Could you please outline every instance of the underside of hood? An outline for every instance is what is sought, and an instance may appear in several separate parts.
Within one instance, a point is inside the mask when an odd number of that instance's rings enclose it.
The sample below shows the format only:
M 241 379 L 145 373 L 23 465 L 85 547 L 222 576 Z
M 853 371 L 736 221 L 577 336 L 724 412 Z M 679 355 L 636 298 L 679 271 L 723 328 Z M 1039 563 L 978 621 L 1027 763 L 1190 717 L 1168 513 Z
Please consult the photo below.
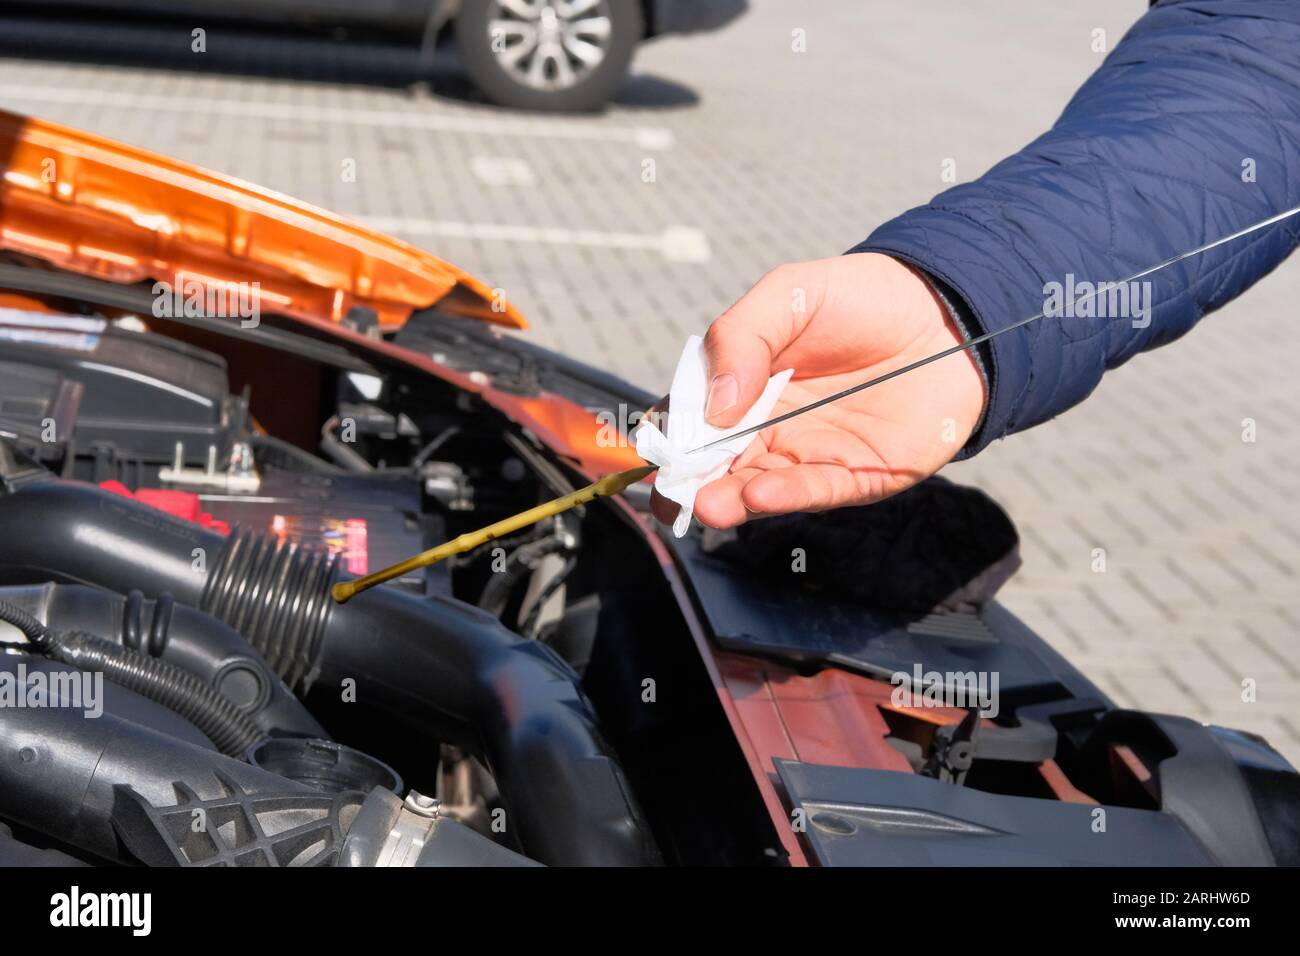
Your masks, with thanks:
M 514 328 L 527 328 L 527 322 L 497 289 L 422 250 L 283 195 L 147 151 L 43 121 L 0 111 L 0 249 L 46 261 L 57 267 L 121 283 L 153 281 L 231 286 L 255 283 L 264 309 L 297 317 L 342 321 L 350 316 L 374 316 L 381 328 L 399 328 L 413 312 L 436 304 L 441 311 Z

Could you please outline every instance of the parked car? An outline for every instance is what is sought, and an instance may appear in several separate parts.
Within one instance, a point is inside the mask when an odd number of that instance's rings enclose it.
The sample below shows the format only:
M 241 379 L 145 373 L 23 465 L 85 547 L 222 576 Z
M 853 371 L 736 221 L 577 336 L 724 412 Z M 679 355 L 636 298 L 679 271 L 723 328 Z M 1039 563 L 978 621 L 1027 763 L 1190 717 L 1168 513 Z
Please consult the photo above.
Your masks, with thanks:
M 597 108 L 615 94 L 625 79 L 639 42 L 665 34 L 697 32 L 719 28 L 744 13 L 748 0 L 383 0 L 117 0 L 111 4 L 86 0 L 45 0 L 42 6 L 113 14 L 136 13 L 176 20 L 200 17 L 220 21 L 312 27 L 362 28 L 422 43 L 428 50 L 445 43 L 454 44 L 471 78 L 492 101 L 504 106 L 544 111 L 579 111 Z
M 935 481 L 869 509 L 755 522 L 737 543 L 695 530 L 677 539 L 650 518 L 646 485 L 334 604 L 329 587 L 638 463 L 624 426 L 656 396 L 521 338 L 525 319 L 487 284 L 428 253 L 271 191 L 48 122 L 0 116 L 0 692 L 41 706 L 0 706 L 0 865 L 82 862 L 163 866 L 734 865 L 1265 865 L 1300 862 L 1297 772 L 1261 738 L 1175 716 L 1121 708 L 987 592 L 1015 568 L 1016 535 L 1004 513 L 980 493 Z M 808 567 L 795 575 L 781 529 L 791 530 Z M 849 548 L 853 574 L 824 574 Z

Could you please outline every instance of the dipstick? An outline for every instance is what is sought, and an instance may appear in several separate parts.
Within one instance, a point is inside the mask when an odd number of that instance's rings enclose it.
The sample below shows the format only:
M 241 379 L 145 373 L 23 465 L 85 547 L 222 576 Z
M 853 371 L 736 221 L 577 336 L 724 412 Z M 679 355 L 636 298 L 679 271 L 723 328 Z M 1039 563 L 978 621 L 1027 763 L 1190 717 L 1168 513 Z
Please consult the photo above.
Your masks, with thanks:
M 331 589 L 331 596 L 339 603 L 344 603 L 359 592 L 412 571 L 469 551 L 484 544 L 596 499 L 617 494 L 651 474 L 658 466 L 645 465 L 622 472 L 606 475 L 589 485 L 475 531 L 465 533 L 452 540 L 401 562 L 354 580 L 337 582 Z

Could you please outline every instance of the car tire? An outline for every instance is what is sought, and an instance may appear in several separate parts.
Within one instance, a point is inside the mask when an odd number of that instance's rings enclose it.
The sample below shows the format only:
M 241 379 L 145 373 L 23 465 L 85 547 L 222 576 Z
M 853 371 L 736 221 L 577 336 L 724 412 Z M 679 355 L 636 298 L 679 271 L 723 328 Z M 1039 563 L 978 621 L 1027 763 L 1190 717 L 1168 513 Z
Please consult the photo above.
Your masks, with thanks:
M 603 104 L 620 88 L 645 28 L 640 0 L 597 0 L 591 9 L 568 23 L 555 14 L 565 6 L 538 0 L 464 0 L 453 27 L 460 55 L 472 80 L 491 101 L 503 106 L 533 110 L 569 112 L 594 110 Z M 510 64 L 508 53 L 518 43 L 525 43 L 529 28 L 539 31 L 535 36 L 543 36 L 543 15 L 547 9 L 551 35 L 560 37 L 561 47 L 550 46 L 551 56 L 542 58 L 541 76 L 528 74 L 538 50 Z M 572 37 L 564 31 L 576 27 L 580 18 L 588 25 L 593 16 L 608 20 L 608 35 L 602 38 L 589 34 Z M 571 52 L 569 44 L 577 41 L 600 48 L 600 60 L 589 66 Z M 569 64 L 571 82 L 566 82 L 556 55 L 562 55 Z M 537 18 L 519 17 L 513 10 L 534 9 L 540 11 Z M 520 23 L 520 27 L 501 28 L 502 23 Z

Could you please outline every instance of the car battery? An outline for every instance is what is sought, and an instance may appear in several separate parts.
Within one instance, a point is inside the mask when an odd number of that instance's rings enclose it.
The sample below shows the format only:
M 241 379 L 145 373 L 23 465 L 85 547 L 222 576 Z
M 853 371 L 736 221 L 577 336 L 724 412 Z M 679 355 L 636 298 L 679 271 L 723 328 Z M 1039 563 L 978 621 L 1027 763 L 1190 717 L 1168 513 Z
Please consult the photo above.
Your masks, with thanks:
M 421 481 L 406 474 L 356 474 L 334 475 L 307 474 L 263 467 L 261 487 L 256 494 L 200 493 L 201 509 L 233 528 L 239 526 L 276 537 L 285 542 L 323 549 L 338 556 L 339 569 L 356 577 L 392 564 L 441 542 L 447 530 L 444 520 L 436 514 L 422 513 Z M 420 593 L 450 594 L 450 577 L 446 569 L 429 569 L 417 570 L 393 582 L 397 586 Z

